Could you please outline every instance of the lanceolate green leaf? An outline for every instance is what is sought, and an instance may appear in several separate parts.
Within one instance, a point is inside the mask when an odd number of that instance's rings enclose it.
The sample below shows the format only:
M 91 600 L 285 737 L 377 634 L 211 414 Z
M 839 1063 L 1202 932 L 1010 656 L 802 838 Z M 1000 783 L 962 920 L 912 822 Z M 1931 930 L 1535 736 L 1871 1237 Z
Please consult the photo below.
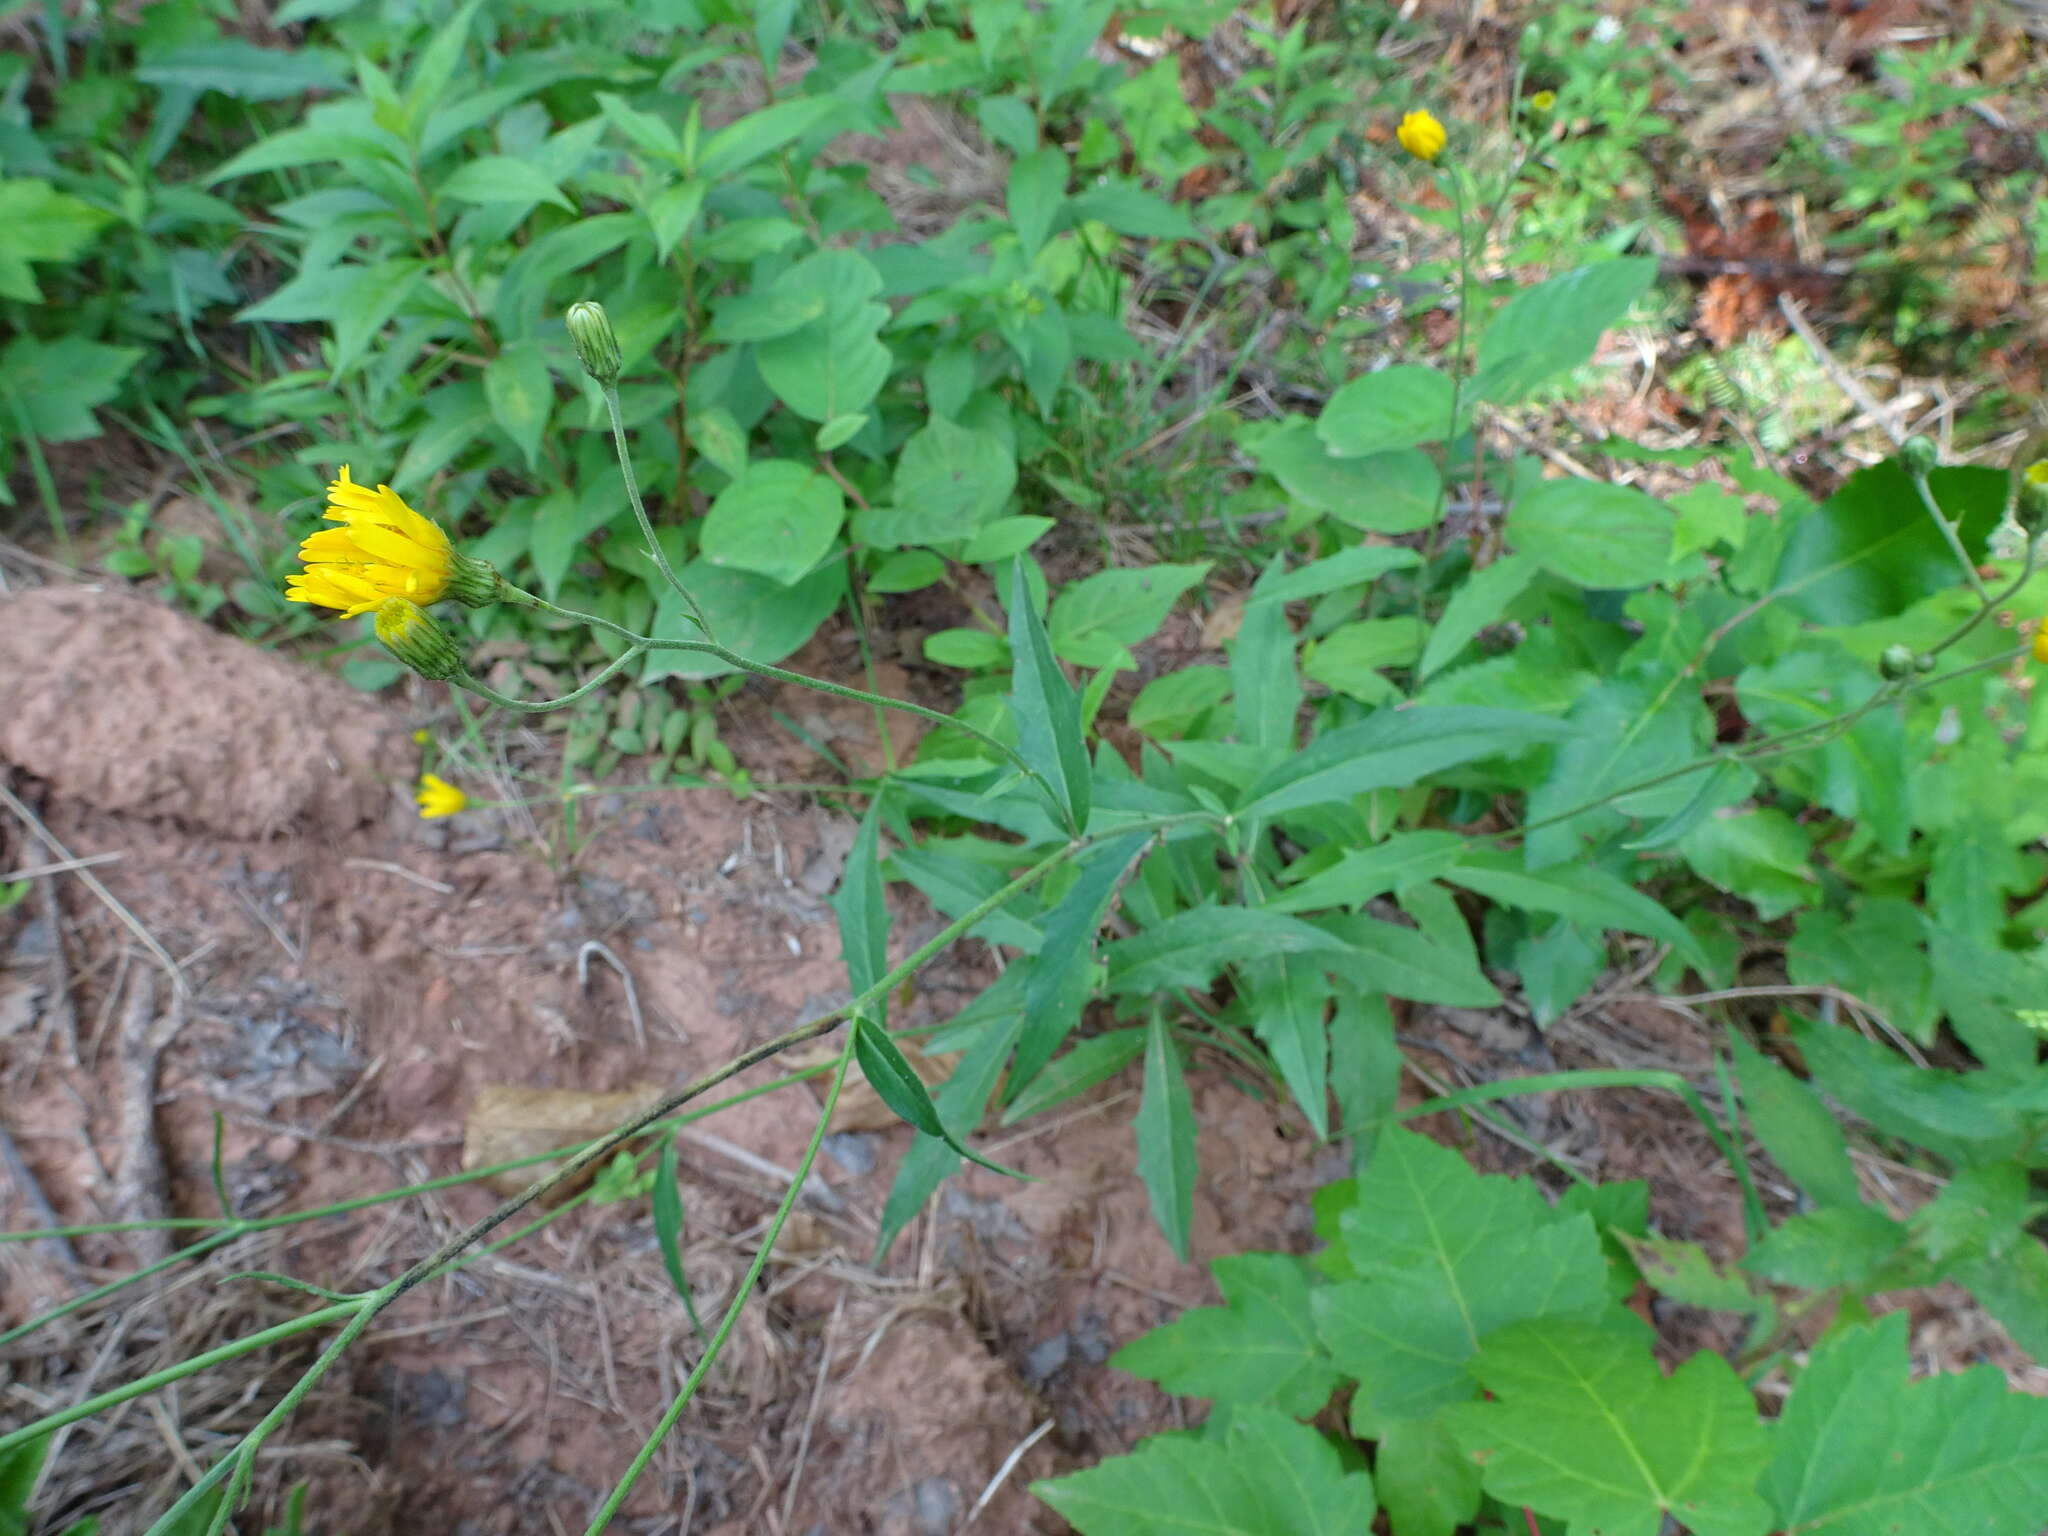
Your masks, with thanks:
M 1054 1059 L 1004 1111 L 1001 1122 L 1007 1127 L 1079 1095 L 1113 1076 L 1144 1053 L 1147 1032 L 1139 1027 L 1112 1030 L 1077 1043 L 1072 1049 Z
M 858 828 L 839 887 L 831 901 L 837 917 L 850 990 L 858 997 L 874 987 L 887 970 L 887 943 L 890 925 L 878 853 L 880 816 L 884 794 L 875 794 Z M 886 998 L 877 1005 L 877 1019 L 886 1019 Z
M 1360 723 L 1329 731 L 1252 784 L 1237 808 L 1239 816 L 1271 816 L 1316 805 L 1343 801 L 1372 789 L 1409 785 L 1448 767 L 1488 757 L 1510 755 L 1533 744 L 1567 738 L 1571 729 L 1545 717 L 1503 710 L 1427 707 L 1382 710 Z
M 1033 605 L 1024 567 L 1025 557 L 1019 555 L 1013 565 L 1009 602 L 1009 633 L 1014 667 L 1012 699 L 1023 757 L 1048 783 L 1070 830 L 1080 832 L 1088 821 L 1092 780 L 1081 723 L 1079 698 L 1053 658 L 1044 627 Z
M 1109 948 L 1110 988 L 1122 994 L 1140 996 L 1169 988 L 1206 985 L 1226 964 L 1285 955 L 1342 955 L 1346 942 L 1308 923 L 1261 908 L 1228 907 L 1206 904 L 1176 914 Z
M 1780 1167 L 1817 1205 L 1856 1204 L 1862 1197 L 1841 1126 L 1814 1091 L 1773 1060 L 1761 1054 L 1737 1035 L 1729 1039 L 1745 1108 L 1760 1141 Z
M 829 96 L 792 98 L 751 113 L 711 134 L 705 142 L 695 170 L 697 175 L 710 182 L 719 182 L 799 138 L 844 108 L 844 104 Z
M 1230 646 L 1230 669 L 1238 739 L 1247 746 L 1276 752 L 1293 746 L 1302 693 L 1295 657 L 1295 640 L 1281 602 L 1270 597 L 1289 579 L 1284 556 L 1276 556 L 1256 581 L 1237 636 Z
M 884 1207 L 876 1249 L 876 1264 L 885 1258 L 894 1238 L 917 1215 L 938 1185 L 958 1167 L 962 1159 L 956 1144 L 975 1130 L 1024 1020 L 1020 1013 L 988 1020 L 936 1096 L 934 1108 L 940 1122 L 952 1132 L 950 1140 L 920 1135 L 905 1156 Z
M 1704 962 L 1694 937 L 1675 916 L 1646 895 L 1606 871 L 1590 864 L 1573 864 L 1532 871 L 1519 868 L 1511 855 L 1474 851 L 1441 878 L 1508 906 L 1560 915 L 1580 923 L 1646 936 L 1673 946 L 1681 954 Z
M 1419 677 L 1426 678 L 1455 659 L 1482 629 L 1500 621 L 1508 604 L 1518 597 L 1538 574 L 1535 563 L 1523 555 L 1510 555 L 1472 573 L 1455 591 L 1429 635 L 1419 666 Z
M 1343 950 L 1333 965 L 1365 990 L 1414 1001 L 1469 1007 L 1498 1006 L 1501 994 L 1482 973 L 1473 957 L 1422 931 L 1362 914 L 1317 919 L 1315 924 L 1343 941 Z
M 676 1137 L 671 1135 L 664 1140 L 652 1193 L 652 1211 L 657 1238 L 666 1271 L 681 1300 L 692 1323 L 702 1333 L 682 1259 L 685 1216 L 680 1190 Z
M 923 1082 L 885 1029 L 865 1014 L 856 1015 L 853 1023 L 856 1058 L 866 1079 L 889 1109 L 924 1135 L 939 1139 L 958 1154 L 996 1172 L 1013 1177 L 1026 1177 L 1015 1170 L 994 1162 L 965 1145 L 941 1119 Z
M 1192 1220 L 1193 1187 L 1197 1173 L 1197 1128 L 1180 1056 L 1163 1011 L 1154 1011 L 1149 1027 L 1142 1097 L 1135 1123 L 1138 1171 L 1148 1191 L 1156 1220 L 1177 1256 L 1185 1263 Z
M 1896 1311 L 1873 1324 L 1836 1330 L 1815 1349 L 1773 1430 L 1771 1459 L 1759 1483 L 1776 1516 L 1775 1529 L 1789 1536 L 2036 1536 L 2048 1504 L 2048 1401 L 2011 1392 L 1998 1370 L 1989 1365 L 1909 1383 L 1906 1313 Z
M 1148 840 L 1145 834 L 1131 834 L 1092 850 L 1081 865 L 1079 876 L 1045 920 L 1043 941 L 1025 983 L 1024 1025 L 1009 1083 L 1008 1096 L 1013 1099 L 1031 1085 L 1077 1023 L 1095 984 L 1095 940 L 1117 889 Z
M 1331 994 L 1331 982 L 1313 957 L 1284 955 L 1247 966 L 1250 981 L 1245 1004 L 1253 1028 L 1309 1122 L 1310 1128 L 1319 1138 L 1328 1134 L 1329 1043 L 1324 1017 Z
M 1265 903 L 1268 911 L 1305 912 L 1338 906 L 1357 907 L 1372 898 L 1417 882 L 1438 877 L 1469 855 L 1468 839 L 1441 829 L 1394 833 L 1383 842 L 1344 853 L 1337 863 L 1292 886 L 1286 887 Z

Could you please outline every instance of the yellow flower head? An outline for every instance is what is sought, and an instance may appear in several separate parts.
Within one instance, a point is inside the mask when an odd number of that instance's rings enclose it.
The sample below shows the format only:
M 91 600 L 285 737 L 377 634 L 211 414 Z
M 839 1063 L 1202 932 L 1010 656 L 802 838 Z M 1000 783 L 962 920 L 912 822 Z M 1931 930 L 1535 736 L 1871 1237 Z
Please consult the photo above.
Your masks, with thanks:
M 1529 99 L 1529 107 L 1537 113 L 1547 113 L 1554 109 L 1557 100 L 1555 91 L 1545 89 L 1534 93 Z
M 2033 642 L 2032 653 L 2036 661 L 2048 666 L 2048 619 L 2044 619 L 2036 630 Z
M 305 540 L 298 553 L 307 570 L 289 578 L 288 599 L 336 608 L 347 618 L 374 609 L 387 597 L 404 597 L 425 606 L 447 595 L 457 557 L 446 534 L 432 521 L 416 512 L 385 484 L 372 489 L 353 482 L 345 465 L 329 487 L 326 520 L 344 525 L 316 532 Z
M 2027 485 L 2048 487 L 2048 459 L 2036 460 L 2023 471 L 2022 479 Z
M 412 740 L 417 745 L 425 746 L 431 741 L 431 733 L 425 728 L 415 729 L 412 735 Z
M 468 803 L 466 793 L 433 774 L 425 774 L 421 778 L 416 800 L 422 819 L 433 819 L 452 815 L 463 811 Z
M 1402 147 L 1412 155 L 1427 162 L 1434 162 L 1447 144 L 1447 133 L 1440 121 L 1427 110 L 1413 110 L 1405 115 L 1397 130 L 1397 138 Z

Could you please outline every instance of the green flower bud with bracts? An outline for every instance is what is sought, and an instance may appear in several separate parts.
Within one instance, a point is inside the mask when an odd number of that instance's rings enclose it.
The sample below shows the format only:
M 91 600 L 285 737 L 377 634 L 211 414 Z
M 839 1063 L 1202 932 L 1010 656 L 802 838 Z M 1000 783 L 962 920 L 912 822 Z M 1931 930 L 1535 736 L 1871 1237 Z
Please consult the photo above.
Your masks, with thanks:
M 376 637 L 394 657 L 420 676 L 433 681 L 445 681 L 465 676 L 467 671 L 461 652 L 439 624 L 418 605 L 400 596 L 385 599 L 377 608 L 374 623 Z
M 617 380 L 622 369 L 622 353 L 616 334 L 602 305 L 593 301 L 580 301 L 571 305 L 565 315 L 565 322 L 578 359 L 587 374 L 601 385 L 611 385 Z
M 1937 467 L 1939 460 L 1938 450 L 1933 442 L 1925 436 L 1917 434 L 1906 439 L 1900 447 L 1900 456 L 1909 472 L 1916 477 L 1924 477 Z
M 1903 644 L 1894 644 L 1885 648 L 1880 657 L 1879 668 L 1881 674 L 1886 680 L 1895 681 L 1902 680 L 1913 675 L 1917 669 L 1917 658 L 1913 648 Z
M 2017 503 L 2018 514 L 2023 525 L 2030 530 L 2038 530 L 2048 523 L 2048 459 L 2035 461 L 2022 472 Z

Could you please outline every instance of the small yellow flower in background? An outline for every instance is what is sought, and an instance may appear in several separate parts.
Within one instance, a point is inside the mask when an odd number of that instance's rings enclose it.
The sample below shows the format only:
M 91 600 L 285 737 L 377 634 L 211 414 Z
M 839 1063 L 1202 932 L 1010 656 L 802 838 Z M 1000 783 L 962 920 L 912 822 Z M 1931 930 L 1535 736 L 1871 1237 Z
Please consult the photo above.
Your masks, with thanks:
M 2035 660 L 2048 666 L 2048 619 L 2044 619 L 2037 628 L 2033 642 L 2032 653 Z
M 447 536 L 435 523 L 413 510 L 388 486 L 367 487 L 354 483 L 346 464 L 328 490 L 327 520 L 345 525 L 316 532 L 304 540 L 298 556 L 308 569 L 289 578 L 288 599 L 340 609 L 349 618 L 377 607 L 387 597 L 402 596 L 424 606 L 446 596 L 457 557 Z
M 1426 110 L 1413 110 L 1405 115 L 1397 130 L 1397 138 L 1402 147 L 1412 155 L 1427 162 L 1434 162 L 1447 144 L 1447 133 L 1440 121 Z
M 412 733 L 412 739 L 415 744 L 423 746 L 428 744 L 431 739 L 431 734 L 427 729 L 421 728 Z
M 1534 93 L 1529 99 L 1530 108 L 1539 113 L 1548 113 L 1554 109 L 1557 100 L 1555 91 L 1545 89 Z
M 2023 473 L 2022 478 L 2028 485 L 2048 487 L 2048 458 L 2030 464 Z
M 434 819 L 462 812 L 468 804 L 467 796 L 462 790 L 433 774 L 425 774 L 421 778 L 416 800 L 421 819 Z

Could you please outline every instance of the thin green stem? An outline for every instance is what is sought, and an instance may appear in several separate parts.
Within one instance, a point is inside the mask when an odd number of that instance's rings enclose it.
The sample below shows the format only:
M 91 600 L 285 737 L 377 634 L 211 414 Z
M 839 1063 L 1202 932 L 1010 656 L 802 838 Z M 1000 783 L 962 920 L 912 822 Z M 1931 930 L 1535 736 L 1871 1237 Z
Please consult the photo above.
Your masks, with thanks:
M 0 1437 L 0 1456 L 51 1431 L 86 1418 L 200 1372 L 343 1318 L 355 1310 L 357 1303 L 327 1307 L 204 1352 L 50 1414 Z
M 226 1497 L 220 1502 L 207 1529 L 207 1536 L 222 1536 L 252 1483 L 258 1451 L 277 1427 L 286 1421 L 340 1355 L 365 1331 L 388 1297 L 399 1295 L 399 1281 L 393 1282 L 382 1290 L 356 1303 L 357 1312 L 266 1416 L 242 1438 L 234 1455 L 237 1463 Z
M 740 1281 L 714 1335 L 678 1393 L 593 1518 L 584 1536 L 598 1536 L 618 1513 L 664 1439 L 672 1431 L 703 1380 L 716 1361 L 762 1273 L 785 1224 L 802 1193 L 826 1135 L 853 1058 L 853 1035 L 851 1031 L 838 1057 L 837 1066 L 812 1135 L 747 1272 Z
M 554 711 L 575 703 L 601 686 L 644 652 L 648 646 L 636 644 L 631 646 L 590 679 L 569 693 L 548 701 L 523 701 L 512 699 L 467 674 L 449 680 L 452 686 L 464 689 L 501 708 L 523 713 L 533 714 Z
M 1916 491 L 1921 502 L 1947 542 L 1980 602 L 1988 606 L 1991 600 L 1975 564 L 1971 561 L 1961 540 L 1956 525 L 1943 513 L 1934 497 L 1926 473 L 1914 472 L 1911 476 Z
M 200 1257 L 232 1240 L 242 1230 L 239 1226 L 229 1230 L 221 1231 L 136 1271 L 100 1285 L 0 1334 L 0 1349 L 46 1325 L 179 1264 Z M 34 1238 L 53 1234 L 33 1232 L 0 1234 L 9 1239 Z M 160 1229 L 159 1224 L 134 1224 Z
M 1693 1085 L 1677 1073 L 1656 1070 L 1592 1069 L 1531 1075 L 1489 1082 L 1429 1100 L 1398 1113 L 1396 1118 L 1405 1121 L 1471 1104 L 1526 1094 L 1603 1087 L 1630 1087 L 1658 1089 L 1676 1094 L 1686 1103 L 1733 1169 L 1742 1188 L 1752 1237 L 1766 1230 L 1768 1223 L 1746 1164 L 1730 1135 L 1716 1120 Z
M 713 632 L 696 600 L 674 571 L 659 540 L 644 505 L 631 460 L 616 382 L 602 385 L 618 460 L 630 502 L 651 557 L 665 580 L 684 602 L 690 617 L 708 638 Z
M 1472 841 L 1479 843 L 1510 839 L 1584 815 L 1613 802 L 1729 761 L 1741 762 L 1775 756 L 1799 746 L 1812 745 L 1806 738 L 1847 729 L 1872 711 L 1969 674 L 2005 666 L 2025 652 L 2025 646 L 1911 682 L 1879 688 L 1866 702 L 1836 717 L 1795 728 L 1749 745 L 1707 754 L 1692 761 L 1619 788 L 1563 812 L 1494 833 L 1477 835 Z
M 672 639 L 640 635 L 599 617 L 560 606 L 509 584 L 504 588 L 504 600 L 604 630 L 647 650 L 675 650 L 710 655 L 737 669 L 775 681 L 788 683 L 826 694 L 905 713 L 967 733 L 999 755 L 1051 797 L 1051 786 L 1017 751 L 989 733 L 965 721 L 917 703 L 816 678 L 749 658 L 710 639 Z M 547 705 L 510 705 L 527 712 L 556 708 L 581 696 L 616 669 L 617 664 L 574 693 Z M 472 691 L 499 702 L 499 697 L 472 683 L 461 684 Z
M 67 563 L 71 560 L 71 539 L 54 480 L 25 406 L 18 397 L 10 397 L 13 419 L 31 469 L 31 475 L 43 504 L 61 560 Z
M 2015 597 L 2035 573 L 2039 540 L 2029 535 L 2021 570 L 2012 583 L 1997 594 L 1985 600 L 1980 607 L 1946 637 L 1929 648 L 1927 654 L 1937 656 L 1963 640 L 1992 613 Z

